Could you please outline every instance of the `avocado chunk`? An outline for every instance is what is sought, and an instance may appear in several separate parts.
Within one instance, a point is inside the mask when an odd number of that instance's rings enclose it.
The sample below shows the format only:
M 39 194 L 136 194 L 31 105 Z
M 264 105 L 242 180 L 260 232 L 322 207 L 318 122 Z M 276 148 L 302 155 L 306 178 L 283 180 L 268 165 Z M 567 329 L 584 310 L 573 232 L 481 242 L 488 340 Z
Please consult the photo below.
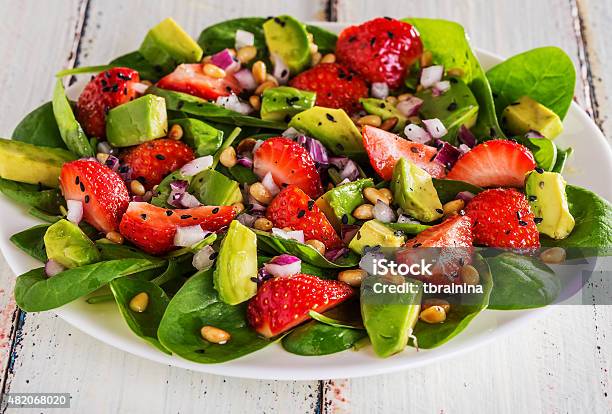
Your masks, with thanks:
M 77 158 L 74 154 L 66 150 L 60 148 L 42 147 L 36 146 L 28 143 L 0 138 L 0 177 L 9 180 L 32 184 L 41 184 L 50 187 L 57 187 L 60 173 L 63 164 Z
M 404 158 L 401 158 L 396 164 L 393 171 L 393 178 L 391 184 L 395 202 L 408 214 L 420 221 L 425 222 L 431 222 L 441 218 L 443 214 L 441 202 L 432 181 L 432 177 L 425 171 Z
M 523 135 L 530 131 L 536 131 L 547 138 L 552 140 L 558 136 L 563 130 L 563 125 L 559 116 L 552 111 L 536 101 L 527 96 L 524 96 L 504 109 L 501 119 L 503 127 L 510 133 L 514 135 Z
M 149 30 L 139 49 L 140 54 L 152 65 L 159 67 L 165 72 L 170 72 L 177 66 L 182 63 L 187 63 L 198 62 L 202 59 L 203 51 L 201 47 L 171 18 L 167 18 Z
M 44 236 L 44 244 L 48 258 L 57 262 L 67 268 L 74 268 L 97 262 L 101 260 L 101 256 L 99 251 L 91 239 L 75 224 L 65 219 L 61 219 L 49 227 Z
M 365 153 L 362 136 L 359 130 L 348 115 L 341 109 L 335 109 L 316 106 L 296 115 L 290 121 L 289 126 L 304 132 L 308 135 L 317 139 L 336 155 L 357 156 L 361 156 Z
M 367 113 L 374 115 L 378 115 L 384 121 L 395 116 L 398 120 L 393 130 L 397 132 L 399 131 L 403 131 L 407 121 L 407 117 L 402 114 L 396 107 L 385 100 L 373 98 L 361 98 L 360 102 Z
M 478 103 L 471 90 L 463 81 L 457 78 L 448 78 L 451 86 L 449 90 L 438 96 L 434 96 L 433 89 L 426 89 L 415 94 L 415 96 L 423 100 L 423 104 L 420 110 L 421 117 L 425 119 L 439 118 L 448 131 L 445 140 L 456 137 L 457 133 L 463 124 L 468 128 L 474 127 L 478 116 L 479 108 Z
M 400 286 L 392 283 L 379 276 L 369 276 L 362 282 L 360 299 L 362 319 L 375 353 L 381 357 L 386 357 L 402 351 L 405 347 L 418 319 L 422 294 L 422 282 L 410 279 L 405 279 L 405 292 L 381 290 Z
M 107 115 L 106 124 L 107 139 L 110 144 L 116 147 L 122 147 L 131 146 L 166 136 L 168 127 L 165 101 L 163 98 L 149 94 L 136 99 L 132 101 L 118 106 L 110 110 Z
M 564 239 L 571 233 L 575 225 L 575 221 L 571 213 L 570 213 L 565 189 L 566 183 L 561 174 L 553 172 L 543 172 L 533 171 L 527 177 L 525 190 L 529 203 L 534 214 L 538 231 L 554 239 Z
M 234 219 L 230 225 L 228 231 L 221 244 L 216 266 L 213 277 L 214 281 L 214 286 L 218 293 L 221 300 L 230 305 L 236 305 L 249 299 L 257 293 L 257 284 L 251 279 L 257 277 L 257 238 L 254 232 Z
M 304 91 L 292 87 L 280 86 L 282 87 L 270 88 L 264 91 L 260 114 L 262 119 L 268 120 L 279 121 L 289 120 L 296 114 L 313 107 L 317 96 L 314 92 Z
M 238 202 L 242 202 L 243 198 L 237 181 L 232 180 L 216 170 L 206 169 L 192 178 L 189 190 L 199 201 L 205 205 L 221 206 L 224 205 L 231 205 Z
M 352 214 L 353 210 L 365 202 L 362 189 L 375 186 L 373 180 L 368 178 L 369 179 L 361 179 L 335 187 L 327 192 L 322 196 L 331 208 L 337 220 L 343 221 L 347 224 L 352 224 L 356 221 Z
M 263 30 L 267 46 L 271 55 L 275 54 L 281 59 L 289 69 L 291 74 L 296 74 L 302 71 L 310 64 L 311 60 L 308 33 L 304 25 L 292 17 L 287 15 L 282 15 L 267 20 L 263 25 Z
M 202 156 L 213 155 L 221 147 L 223 140 L 223 131 L 219 130 L 208 124 L 200 120 L 192 118 L 181 118 L 168 121 L 170 127 L 176 124 L 181 126 L 183 130 L 183 140 L 186 144 L 195 149 L 196 154 L 200 157 Z
M 358 254 L 362 254 L 365 248 L 378 246 L 385 247 L 400 247 L 404 242 L 404 237 L 396 235 L 394 231 L 377 220 L 369 220 L 360 228 L 349 244 L 349 249 Z

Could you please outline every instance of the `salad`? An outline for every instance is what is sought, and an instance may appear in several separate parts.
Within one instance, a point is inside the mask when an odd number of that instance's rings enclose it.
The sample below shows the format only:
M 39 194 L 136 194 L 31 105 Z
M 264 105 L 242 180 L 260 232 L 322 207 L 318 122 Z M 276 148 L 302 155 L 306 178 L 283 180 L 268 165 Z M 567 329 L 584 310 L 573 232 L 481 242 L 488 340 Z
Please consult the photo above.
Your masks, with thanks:
M 338 35 L 284 15 L 270 18 L 238 18 L 206 27 L 195 41 L 170 17 L 148 31 L 139 49 L 104 65 L 59 71 L 52 100 L 32 111 L 17 126 L 10 139 L 0 139 L 0 191 L 43 222 L 10 237 L 16 246 L 45 265 L 17 277 L 14 294 L 20 308 L 29 312 L 47 311 L 81 299 L 91 306 L 113 300 L 131 331 L 163 352 L 201 363 L 220 363 L 252 353 L 279 340 L 285 350 L 298 355 L 323 355 L 371 345 L 377 356 L 388 357 L 408 347 L 433 348 L 455 337 L 484 309 L 525 309 L 553 304 L 564 286 L 551 267 L 577 256 L 610 254 L 612 210 L 609 202 L 586 189 L 566 184 L 561 172 L 573 149 L 555 145 L 573 96 L 575 73 L 571 60 L 559 48 L 543 47 L 520 54 L 484 72 L 458 24 L 444 20 L 378 18 L 345 29 Z M 377 275 L 372 265 L 386 257 L 406 266 L 430 258 L 430 274 L 405 276 L 394 270 Z M 75 102 L 68 99 L 62 80 L 85 74 L 89 79 Z M 376 284 L 405 288 L 391 296 L 378 295 Z

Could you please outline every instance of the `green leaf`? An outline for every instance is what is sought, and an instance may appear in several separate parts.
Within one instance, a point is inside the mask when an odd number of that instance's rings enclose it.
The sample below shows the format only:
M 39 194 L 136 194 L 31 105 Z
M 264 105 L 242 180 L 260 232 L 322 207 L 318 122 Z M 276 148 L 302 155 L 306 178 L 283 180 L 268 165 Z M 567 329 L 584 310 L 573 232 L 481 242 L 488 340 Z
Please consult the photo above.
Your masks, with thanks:
M 493 309 L 504 310 L 528 309 L 546 306 L 554 301 L 560 293 L 561 282 L 552 269 L 535 257 L 523 256 L 508 252 L 506 252 L 492 258 L 487 259 L 493 279 L 494 287 L 490 299 L 489 308 Z
M 477 186 L 475 186 L 466 182 L 456 180 L 440 179 L 433 178 L 433 183 L 436 190 L 438 194 L 439 199 L 443 204 L 448 202 L 454 200 L 459 192 L 466 191 L 477 194 L 483 191 L 483 189 Z
M 235 34 L 238 29 L 253 33 L 254 37 L 254 45 L 257 49 L 257 56 L 251 61 L 263 60 L 267 60 L 267 48 L 262 25 L 268 19 L 260 17 L 247 17 L 227 20 L 208 27 L 203 30 L 200 35 L 197 42 L 202 48 L 205 55 L 211 55 L 227 48 L 235 48 Z
M 90 293 L 105 285 L 114 279 L 161 266 L 159 262 L 154 262 L 144 259 L 123 259 L 102 262 L 65 270 L 51 277 L 46 276 L 43 268 L 34 269 L 18 277 L 16 281 L 14 294 L 17 303 L 20 308 L 28 312 L 44 311 L 59 307 Z
M 170 205 L 167 201 L 171 193 L 171 189 L 170 184 L 175 181 L 186 181 L 189 183 L 192 177 L 184 177 L 180 171 L 181 170 L 177 170 L 168 175 L 161 181 L 156 190 L 156 195 L 152 198 L 151 203 L 156 206 L 169 209 L 173 209 L 174 207 Z
M 495 99 L 498 115 L 511 103 L 524 96 L 528 96 L 553 111 L 563 120 L 573 99 L 576 76 L 573 62 L 563 50 L 557 47 L 541 47 L 514 56 L 490 69 L 486 74 L 496 98 Z
M 332 326 L 315 320 L 307 323 L 296 328 L 282 339 L 282 345 L 284 349 L 291 353 L 306 356 L 316 356 L 332 354 L 346 350 L 352 347 L 360 340 L 367 337 L 367 333 L 363 330 L 351 328 Z
M 139 72 L 140 78 L 145 80 L 156 81 L 166 74 L 161 68 L 150 64 L 138 51 L 135 51 L 116 58 L 110 62 L 110 67 L 127 67 Z
M 90 66 L 78 67 L 67 69 L 62 70 L 56 73 L 55 77 L 60 78 L 65 76 L 82 74 L 97 73 L 116 67 L 112 65 L 99 65 L 95 66 Z
M 24 142 L 39 146 L 48 147 L 55 147 L 65 149 L 67 148 L 62 138 L 55 119 L 51 102 L 46 102 L 25 116 L 12 133 L 12 139 L 18 141 Z
M 107 241 L 107 239 L 101 239 L 96 242 L 96 246 L 100 251 L 103 261 L 125 259 L 145 259 L 154 262 L 164 262 L 164 259 L 152 256 L 132 246 L 121 244 L 117 244 Z
M 234 306 L 226 304 L 220 300 L 213 286 L 213 270 L 209 270 L 197 273 L 189 279 L 171 300 L 161 321 L 158 331 L 158 337 L 163 346 L 172 352 L 188 360 L 200 363 L 218 363 L 231 360 L 256 351 L 263 348 L 272 342 L 261 337 L 253 330 L 249 326 L 246 320 L 246 303 Z M 200 334 L 200 329 L 204 326 L 212 326 L 226 331 L 232 336 L 226 344 L 214 344 L 203 339 Z
M 32 257 L 42 262 L 47 262 L 47 257 L 43 238 L 50 224 L 41 224 L 43 225 L 38 225 L 17 233 L 10 237 L 10 241 L 17 247 L 25 252 Z
M 151 281 L 154 285 L 160 286 L 168 282 L 177 278 L 191 274 L 195 271 L 195 269 L 192 264 L 193 255 L 189 254 L 185 254 L 181 256 L 174 257 L 168 260 L 168 266 L 166 270 L 161 274 Z
M 9 198 L 18 203 L 36 208 L 50 214 L 60 214 L 59 207 L 64 204 L 64 199 L 58 189 L 44 189 L 36 185 L 21 183 L 0 178 L 0 191 Z
M 319 27 L 311 25 L 306 25 L 306 30 L 313 35 L 314 42 L 318 47 L 318 51 L 322 54 L 333 53 L 335 52 L 338 36 L 334 33 L 328 31 Z
M 512 138 L 529 149 L 532 153 L 538 166 L 546 171 L 550 171 L 554 168 L 558 155 L 557 148 L 554 142 L 546 138 L 528 138 L 519 136 Z
M 317 312 L 313 310 L 309 311 L 309 316 L 315 320 L 328 325 L 340 328 L 356 329 L 361 330 L 365 329 L 362 324 L 351 324 L 351 323 L 338 320 Z
M 109 285 L 117 303 L 121 314 L 130 329 L 137 335 L 167 354 L 171 354 L 159 341 L 157 337 L 157 330 L 170 300 L 164 291 L 154 283 L 129 277 L 126 277 L 113 280 Z M 148 304 L 146 308 L 143 312 L 135 312 L 130 309 L 129 303 L 135 296 L 143 292 L 148 295 Z
M 564 169 L 567 160 L 571 155 L 573 152 L 573 148 L 569 147 L 565 150 L 561 149 L 557 149 L 557 158 L 555 163 L 554 166 L 551 171 L 553 172 L 562 173 Z
M 87 157 L 94 156 L 94 152 L 84 131 L 76 119 L 71 106 L 65 94 L 65 91 L 61 79 L 58 79 L 54 91 L 52 103 L 54 116 L 60 133 L 63 140 L 69 150 L 81 157 Z

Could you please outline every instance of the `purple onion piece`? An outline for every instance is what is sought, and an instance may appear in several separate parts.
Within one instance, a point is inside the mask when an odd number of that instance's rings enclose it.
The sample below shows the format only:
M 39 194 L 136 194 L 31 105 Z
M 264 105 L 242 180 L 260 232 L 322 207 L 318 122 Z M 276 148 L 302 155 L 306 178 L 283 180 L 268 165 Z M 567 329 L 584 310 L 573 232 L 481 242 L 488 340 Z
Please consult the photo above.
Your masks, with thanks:
M 301 262 L 301 260 L 297 257 L 292 255 L 286 254 L 282 254 L 274 257 L 268 262 L 272 264 L 284 265 L 291 264 L 297 262 Z
M 211 62 L 215 65 L 224 70 L 231 66 L 235 62 L 232 56 L 227 48 L 211 56 Z
M 236 218 L 239 222 L 247 227 L 252 227 L 255 221 L 258 217 L 247 213 L 242 213 Z
M 545 138 L 540 132 L 532 130 L 531 130 L 526 133 L 525 133 L 524 137 L 529 139 L 534 138 Z
M 348 248 L 344 247 L 338 247 L 340 248 L 331 249 L 326 252 L 324 256 L 328 260 L 332 262 L 334 262 L 344 255 L 348 252 Z
M 417 97 L 412 97 L 404 101 L 399 102 L 396 107 L 398 111 L 400 111 L 404 116 L 409 117 L 414 116 L 418 114 L 424 102 L 423 100 Z
M 475 196 L 474 194 L 468 191 L 463 191 L 461 192 L 460 192 L 456 195 L 456 199 L 460 199 L 467 203 Z
M 128 165 L 123 165 L 119 167 L 118 172 L 122 179 L 127 182 L 131 180 L 132 170 Z
M 323 144 L 319 141 L 313 138 L 302 135 L 298 135 L 295 141 L 306 149 L 313 160 L 319 165 L 329 165 L 329 158 L 327 150 Z
M 464 125 L 462 125 L 459 131 L 458 136 L 459 141 L 471 148 L 473 148 L 477 143 L 477 142 L 476 138 L 468 128 Z
M 358 232 L 360 227 L 356 225 L 341 225 L 340 233 L 341 239 L 342 239 L 344 244 L 348 245 L 357 233 Z
M 253 161 L 250 157 L 242 155 L 238 155 L 237 160 L 237 164 L 249 169 L 252 169 L 253 167 Z
M 461 153 L 457 148 L 446 142 L 443 142 L 441 147 L 434 159 L 434 160 L 449 169 L 455 164 L 461 154 Z
M 274 276 L 265 269 L 265 266 L 264 266 L 260 268 L 258 272 L 257 277 L 252 278 L 251 280 L 259 285 L 270 279 L 274 278 Z
M 244 68 L 235 73 L 234 72 L 234 76 L 242 88 L 248 91 L 256 90 L 257 86 L 257 83 L 254 78 L 250 69 Z
M 65 267 L 59 263 L 54 260 L 50 259 L 45 263 L 44 269 L 45 273 L 48 277 L 51 277 L 65 270 Z

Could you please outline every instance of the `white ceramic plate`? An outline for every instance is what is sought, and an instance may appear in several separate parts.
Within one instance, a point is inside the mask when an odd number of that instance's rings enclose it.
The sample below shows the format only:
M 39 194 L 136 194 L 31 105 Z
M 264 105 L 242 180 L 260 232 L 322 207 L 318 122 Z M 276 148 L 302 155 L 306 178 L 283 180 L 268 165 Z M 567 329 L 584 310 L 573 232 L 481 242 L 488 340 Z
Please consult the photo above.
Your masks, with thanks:
M 131 332 L 122 319 L 114 303 L 88 305 L 82 298 L 54 311 L 57 315 L 78 329 L 108 344 L 138 356 L 161 363 L 203 372 L 229 376 L 262 379 L 295 380 L 307 380 L 367 376 L 402 370 L 450 357 L 491 340 L 536 316 L 542 314 L 544 310 L 518 311 L 486 311 L 477 316 L 468 328 L 448 343 L 436 349 L 416 352 L 412 347 L 390 358 L 384 359 L 377 358 L 369 347 L 358 352 L 349 351 L 321 357 L 304 357 L 291 354 L 283 350 L 279 344 L 272 345 L 263 350 L 223 364 L 209 365 L 193 363 L 177 357 L 167 356 L 143 341 Z M 567 166 L 565 176 L 568 182 L 588 188 L 608 199 L 612 199 L 612 187 L 609 182 L 612 172 L 612 153 L 604 136 L 583 110 L 573 102 L 564 124 L 565 131 L 556 141 L 562 148 L 573 146 L 575 151 Z M 3 219 L 0 223 L 0 247 L 12 270 L 18 275 L 36 267 L 41 267 L 39 263 L 9 243 L 10 235 L 39 223 L 20 207 L 5 198 L 0 197 L 0 211 Z M 478 50 L 477 54 L 486 69 L 502 60 L 492 54 Z M 334 31 L 340 31 L 343 26 L 338 24 L 323 24 L 315 23 Z

